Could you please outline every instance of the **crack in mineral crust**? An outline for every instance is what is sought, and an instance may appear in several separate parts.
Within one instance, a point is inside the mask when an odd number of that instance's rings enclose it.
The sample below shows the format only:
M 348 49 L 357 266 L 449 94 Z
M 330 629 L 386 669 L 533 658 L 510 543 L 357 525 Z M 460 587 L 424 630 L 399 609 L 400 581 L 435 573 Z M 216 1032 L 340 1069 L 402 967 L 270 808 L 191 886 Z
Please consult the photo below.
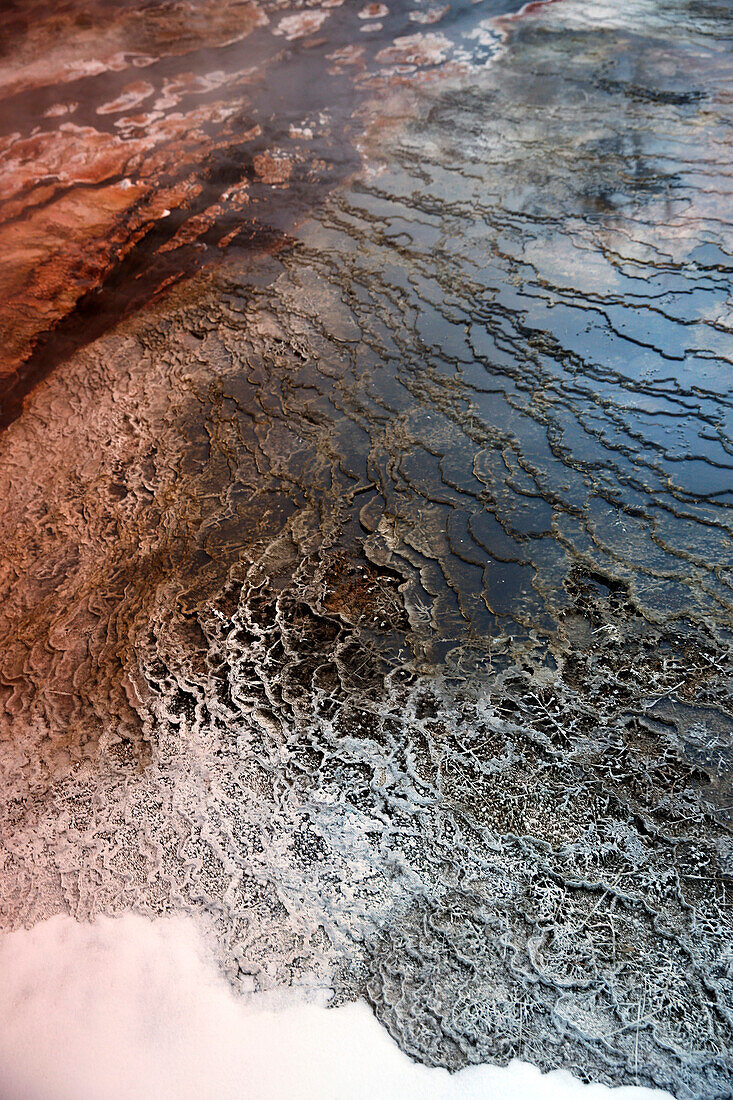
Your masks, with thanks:
M 277 257 L 229 260 L 78 353 L 38 387 L 0 442 L 3 562 L 0 611 L 3 807 L 0 906 L 4 928 L 30 923 L 54 912 L 186 911 L 206 918 L 229 980 L 245 993 L 286 984 L 332 988 L 334 1002 L 362 995 L 411 1057 L 448 1068 L 516 1057 L 612 1084 L 656 1084 L 687 1100 L 730 1096 L 733 997 L 731 787 L 733 699 L 731 615 L 730 224 L 720 212 L 730 185 L 730 56 L 715 5 L 673 3 L 621 13 L 604 4 L 590 24 L 585 5 L 566 0 L 505 24 L 502 56 L 492 67 L 415 94 L 413 124 L 374 130 L 364 156 L 383 167 L 339 189 Z M 633 26 L 634 15 L 655 20 L 651 41 Z

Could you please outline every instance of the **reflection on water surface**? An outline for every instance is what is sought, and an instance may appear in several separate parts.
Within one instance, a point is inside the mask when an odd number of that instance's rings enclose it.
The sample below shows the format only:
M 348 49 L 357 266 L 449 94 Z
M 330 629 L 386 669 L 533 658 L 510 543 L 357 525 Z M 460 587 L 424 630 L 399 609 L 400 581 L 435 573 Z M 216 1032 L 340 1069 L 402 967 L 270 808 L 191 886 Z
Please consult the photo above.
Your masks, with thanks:
M 727 1097 L 731 1073 L 731 507 L 733 503 L 730 168 L 732 23 L 724 3 L 638 0 L 625 5 L 560 0 L 544 5 L 394 5 L 383 15 L 353 6 L 229 6 L 249 35 L 206 22 L 218 86 L 170 91 L 191 59 L 162 22 L 144 32 L 169 52 L 142 66 L 141 97 L 194 96 L 202 136 L 161 145 L 150 117 L 98 143 L 135 143 L 138 223 L 115 220 L 123 254 L 58 284 L 73 288 L 43 321 L 17 306 L 10 319 L 22 382 L 2 441 L 3 607 L 4 784 L 8 792 L 2 910 L 9 926 L 57 911 L 184 910 L 207 918 L 229 978 L 245 992 L 287 983 L 332 988 L 334 1001 L 364 995 L 408 1054 L 448 1067 L 519 1057 L 611 1083 L 657 1084 L 682 1097 Z M 18 171 L 11 227 L 49 244 L 44 211 L 100 186 L 47 173 L 37 148 Z M 97 103 L 133 96 L 124 66 L 79 76 L 72 59 L 55 57 L 53 96 L 73 87 L 80 119 L 106 135 Z M 33 119 L 51 91 L 11 62 L 5 85 Z M 87 284 L 103 287 L 98 331 L 82 332 L 76 303 Z M 193 188 L 164 219 L 153 210 L 165 186 Z M 113 318 L 187 275 L 176 289 L 114 327 Z M 43 253 L 49 280 L 63 272 L 52 249 Z M 114 19 L 139 29 L 134 3 Z

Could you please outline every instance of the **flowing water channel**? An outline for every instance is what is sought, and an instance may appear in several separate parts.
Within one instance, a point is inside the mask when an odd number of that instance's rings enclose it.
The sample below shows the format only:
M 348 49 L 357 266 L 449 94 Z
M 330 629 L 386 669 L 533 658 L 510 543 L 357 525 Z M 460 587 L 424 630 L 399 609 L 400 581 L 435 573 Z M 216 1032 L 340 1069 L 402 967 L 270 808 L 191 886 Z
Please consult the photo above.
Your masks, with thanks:
M 0 232 L 6 361 L 0 460 L 0 714 L 3 800 L 0 917 L 8 929 L 57 913 L 193 913 L 207 928 L 228 978 L 246 995 L 287 985 L 330 990 L 333 1004 L 363 996 L 408 1055 L 447 1068 L 519 1058 L 607 1083 L 657 1085 L 685 1098 L 727 1098 L 732 1091 L 733 445 L 733 14 L 726 0 L 663 0 L 376 4 L 190 3 L 48 4 L 0 5 L 8 47 L 0 61 Z

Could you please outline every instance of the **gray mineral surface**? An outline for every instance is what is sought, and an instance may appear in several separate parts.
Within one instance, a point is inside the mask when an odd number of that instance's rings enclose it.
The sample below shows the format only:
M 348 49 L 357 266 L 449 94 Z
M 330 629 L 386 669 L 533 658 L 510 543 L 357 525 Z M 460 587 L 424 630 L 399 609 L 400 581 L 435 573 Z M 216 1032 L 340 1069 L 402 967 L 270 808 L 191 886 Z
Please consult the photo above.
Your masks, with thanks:
M 355 161 L 348 176 L 310 198 L 279 248 L 229 251 L 54 365 L 0 435 L 0 834 L 0 927 L 24 927 L 55 913 L 191 913 L 206 926 L 225 974 L 244 996 L 284 986 L 330 991 L 332 1004 L 363 997 L 412 1059 L 447 1068 L 519 1058 L 604 1083 L 660 1086 L 682 1100 L 723 1100 L 733 1095 L 733 259 L 733 16 L 726 0 L 561 0 L 497 22 L 513 5 L 457 5 L 445 24 L 406 23 L 405 34 L 444 35 L 405 46 L 394 27 L 349 105 Z M 430 79 L 413 53 L 431 48 Z

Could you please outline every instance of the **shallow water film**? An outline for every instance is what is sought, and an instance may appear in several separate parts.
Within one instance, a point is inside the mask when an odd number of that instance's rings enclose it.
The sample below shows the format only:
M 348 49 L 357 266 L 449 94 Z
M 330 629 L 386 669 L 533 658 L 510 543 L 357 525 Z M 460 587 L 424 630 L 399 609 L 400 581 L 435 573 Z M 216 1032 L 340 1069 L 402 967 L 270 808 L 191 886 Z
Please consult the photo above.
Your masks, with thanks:
M 55 913 L 194 913 L 207 929 L 227 977 L 246 995 L 287 985 L 330 991 L 333 1004 L 363 997 L 412 1059 L 450 1068 L 517 1058 L 610 1084 L 656 1085 L 688 1100 L 730 1097 L 733 1086 L 733 677 L 733 12 L 727 0 L 595 0 L 350 3 L 26 0 L 0 5 L 0 285 L 4 300 L 0 474 L 1 927 L 26 926 Z

